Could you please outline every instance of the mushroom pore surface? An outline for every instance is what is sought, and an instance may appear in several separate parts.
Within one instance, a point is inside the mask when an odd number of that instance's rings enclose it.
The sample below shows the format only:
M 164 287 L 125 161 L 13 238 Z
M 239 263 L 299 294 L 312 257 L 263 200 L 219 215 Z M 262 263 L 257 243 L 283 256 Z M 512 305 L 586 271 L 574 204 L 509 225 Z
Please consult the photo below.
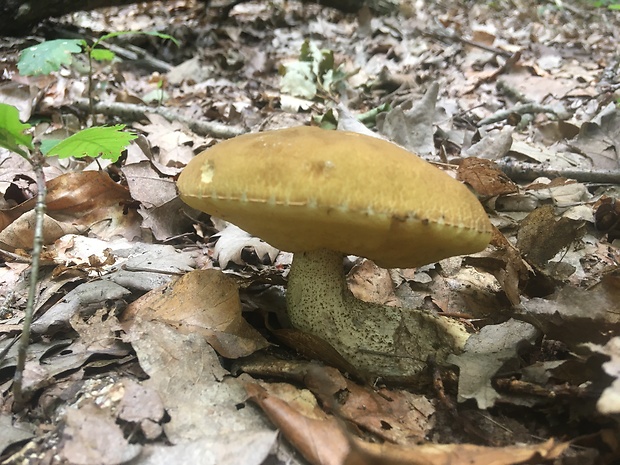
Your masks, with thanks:
M 289 276 L 287 303 L 289 318 L 295 327 L 323 338 L 360 371 L 390 378 L 413 377 L 422 370 L 427 356 L 432 353 L 440 363 L 449 354 L 461 350 L 467 337 L 462 325 L 452 320 L 422 311 L 367 303 L 354 298 L 346 286 L 342 265 L 343 254 L 351 254 L 370 258 L 383 267 L 415 267 L 451 256 L 477 252 L 487 246 L 491 236 L 491 225 L 480 203 L 465 186 L 416 156 L 389 142 L 360 134 L 342 131 L 330 131 L 309 127 L 297 127 L 240 136 L 221 143 L 201 153 L 191 161 L 179 177 L 178 186 L 182 200 L 193 207 L 231 222 L 278 248 L 295 253 Z

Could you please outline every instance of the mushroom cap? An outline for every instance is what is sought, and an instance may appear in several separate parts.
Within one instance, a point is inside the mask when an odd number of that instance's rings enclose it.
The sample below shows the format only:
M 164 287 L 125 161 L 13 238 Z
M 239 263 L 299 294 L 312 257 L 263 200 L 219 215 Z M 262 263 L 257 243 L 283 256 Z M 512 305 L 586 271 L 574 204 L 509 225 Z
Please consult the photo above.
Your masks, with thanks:
M 286 129 L 242 135 L 220 143 L 204 151 L 191 160 L 177 181 L 181 199 L 192 207 L 233 223 L 280 249 L 293 252 L 327 249 L 369 258 L 382 267 L 414 267 L 434 262 L 447 257 L 480 251 L 490 242 L 491 226 L 483 207 L 467 187 L 425 161 L 400 147 L 384 140 L 352 132 L 325 130 L 313 127 L 295 127 Z

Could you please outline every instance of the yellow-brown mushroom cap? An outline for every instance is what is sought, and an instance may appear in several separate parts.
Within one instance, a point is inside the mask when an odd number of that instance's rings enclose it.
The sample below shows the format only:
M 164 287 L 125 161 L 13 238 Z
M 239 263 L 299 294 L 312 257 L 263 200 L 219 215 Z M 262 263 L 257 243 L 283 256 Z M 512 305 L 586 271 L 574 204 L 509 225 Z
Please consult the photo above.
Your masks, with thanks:
M 383 267 L 415 267 L 451 256 L 477 252 L 487 245 L 491 236 L 491 226 L 483 208 L 475 196 L 462 184 L 420 158 L 389 142 L 353 132 L 323 130 L 312 127 L 296 127 L 286 129 L 243 135 L 220 143 L 193 158 L 177 179 L 181 199 L 192 207 L 231 222 L 282 250 L 293 252 L 327 249 L 370 258 Z

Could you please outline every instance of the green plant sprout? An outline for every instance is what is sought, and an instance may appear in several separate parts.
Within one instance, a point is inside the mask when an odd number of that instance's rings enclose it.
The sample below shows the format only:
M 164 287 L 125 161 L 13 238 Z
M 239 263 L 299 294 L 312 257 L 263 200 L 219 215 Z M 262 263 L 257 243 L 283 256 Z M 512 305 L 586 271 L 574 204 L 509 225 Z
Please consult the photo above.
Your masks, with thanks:
M 343 93 L 346 80 L 357 72 L 349 73 L 345 72 L 342 65 L 336 65 L 333 51 L 319 48 L 313 41 L 305 40 L 301 47 L 299 60 L 280 67 L 279 72 L 282 77 L 281 82 L 281 89 L 283 93 L 307 99 L 314 99 L 319 93 L 329 98 L 335 93 L 339 94 Z
M 163 101 L 168 98 L 168 93 L 164 90 L 165 81 L 162 77 L 157 83 L 157 89 L 149 92 L 141 98 L 142 100 L 148 103 L 156 101 L 157 105 L 162 105 Z
M 101 62 L 115 60 L 116 54 L 112 51 L 103 47 L 103 43 L 111 38 L 128 35 L 145 35 L 154 36 L 166 40 L 170 40 L 179 47 L 179 42 L 173 36 L 153 31 L 140 32 L 130 31 L 121 31 L 105 34 L 90 45 L 85 39 L 59 39 L 47 41 L 22 50 L 18 64 L 18 70 L 23 75 L 32 75 L 49 74 L 54 71 L 58 71 L 63 66 L 71 66 L 73 55 L 85 52 L 88 59 L 88 95 L 91 118 L 94 113 L 93 107 L 94 103 L 93 92 L 93 61 Z
M 25 401 L 23 394 L 23 374 L 26 358 L 38 279 L 39 264 L 43 241 L 43 230 L 46 196 L 46 183 L 43 168 L 45 157 L 57 156 L 61 158 L 73 157 L 78 158 L 88 157 L 97 158 L 101 157 L 116 162 L 125 148 L 138 135 L 122 130 L 126 127 L 121 124 L 109 127 L 94 127 L 83 130 L 63 140 L 50 143 L 44 148 L 26 132 L 32 129 L 31 125 L 20 121 L 17 108 L 7 104 L 0 103 L 0 146 L 23 157 L 30 163 L 34 171 L 38 191 L 35 207 L 35 223 L 29 289 L 22 333 L 19 342 L 16 369 L 13 388 L 15 399 L 14 410 L 22 407 Z

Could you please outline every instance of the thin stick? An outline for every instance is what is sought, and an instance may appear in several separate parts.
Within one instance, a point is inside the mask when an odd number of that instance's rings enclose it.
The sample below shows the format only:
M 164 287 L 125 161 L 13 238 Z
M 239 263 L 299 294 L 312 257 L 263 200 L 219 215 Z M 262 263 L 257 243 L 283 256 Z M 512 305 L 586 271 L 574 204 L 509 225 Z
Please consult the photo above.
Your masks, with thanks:
M 156 113 L 164 117 L 169 121 L 178 121 L 187 126 L 191 130 L 197 134 L 210 136 L 225 139 L 234 137 L 244 133 L 246 129 L 236 126 L 230 126 L 223 123 L 212 121 L 205 121 L 187 117 L 180 115 L 170 108 L 162 107 L 151 107 L 143 105 L 137 105 L 125 103 L 111 102 L 96 102 L 93 107 L 93 112 L 102 114 L 118 116 L 126 120 L 137 121 L 143 119 L 146 113 Z M 80 98 L 75 100 L 74 104 L 77 108 L 89 111 L 90 107 L 88 99 Z
M 27 355 L 27 351 L 29 343 L 31 326 L 33 316 L 38 280 L 40 258 L 43 242 L 43 232 L 44 216 L 46 208 L 46 183 L 44 174 L 42 168 L 44 161 L 42 154 L 38 151 L 29 159 L 35 173 L 35 177 L 38 190 L 35 208 L 35 227 L 33 243 L 32 260 L 28 297 L 22 332 L 18 345 L 17 364 L 14 379 L 13 389 L 15 402 L 13 408 L 14 411 L 21 410 L 26 400 L 23 390 L 23 376 Z
M 502 171 L 515 181 L 532 181 L 539 177 L 545 177 L 552 178 L 561 177 L 574 179 L 580 182 L 589 183 L 595 183 L 616 184 L 620 183 L 620 170 L 601 170 L 584 168 L 578 169 L 563 168 L 559 169 L 553 169 L 543 164 L 530 164 L 518 162 L 509 162 L 498 160 L 496 162 Z

